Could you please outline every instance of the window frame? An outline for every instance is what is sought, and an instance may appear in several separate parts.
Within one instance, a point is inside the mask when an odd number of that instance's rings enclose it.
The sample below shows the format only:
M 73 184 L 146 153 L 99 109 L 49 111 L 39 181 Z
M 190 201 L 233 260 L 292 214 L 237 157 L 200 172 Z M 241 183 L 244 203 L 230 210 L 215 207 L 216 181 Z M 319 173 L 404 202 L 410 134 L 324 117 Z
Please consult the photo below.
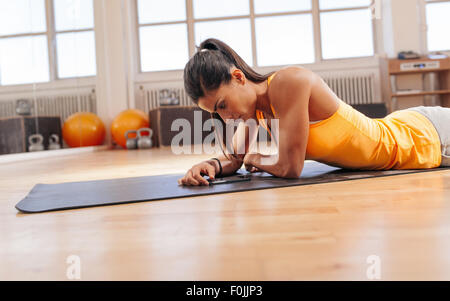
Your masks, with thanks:
M 58 75 L 56 35 L 62 33 L 72 33 L 92 31 L 95 37 L 95 20 L 92 28 L 80 29 L 57 31 L 55 25 L 54 4 L 54 0 L 44 0 L 46 24 L 46 32 L 41 32 L 23 33 L 19 34 L 5 35 L 0 36 L 0 39 L 9 38 L 30 37 L 44 35 L 47 37 L 47 41 L 49 69 L 49 81 L 34 83 L 27 83 L 8 85 L 2 85 L 0 82 L 0 88 L 2 91 L 17 90 L 16 87 L 27 87 L 37 85 L 44 87 L 48 86 L 52 86 L 56 83 L 63 83 L 62 86 L 72 86 L 80 84 L 80 82 L 91 86 L 95 80 L 96 75 L 91 76 L 69 77 L 60 78 Z
M 255 23 L 255 19 L 262 17 L 283 16 L 305 14 L 311 14 L 313 22 L 314 48 L 315 63 L 306 63 L 300 65 L 319 66 L 331 63 L 335 63 L 339 64 L 354 60 L 363 61 L 368 61 L 371 63 L 378 60 L 379 52 L 377 25 L 375 19 L 372 17 L 372 34 L 374 54 L 370 56 L 353 57 L 324 59 L 322 55 L 322 42 L 320 22 L 320 14 L 330 12 L 346 11 L 368 9 L 373 5 L 373 0 L 371 5 L 347 8 L 323 9 L 319 9 L 319 0 L 311 0 L 311 10 L 269 13 L 256 14 L 254 8 L 254 0 L 247 0 L 249 3 L 249 15 L 244 15 L 223 17 L 203 18 L 195 19 L 193 15 L 193 0 L 185 0 L 186 4 L 186 19 L 181 21 L 160 22 L 139 24 L 138 15 L 138 0 L 132 1 L 132 8 L 134 23 L 134 28 L 132 36 L 135 41 L 134 62 L 137 80 L 142 79 L 147 76 L 156 77 L 166 74 L 180 72 L 181 69 L 164 71 L 165 70 L 155 71 L 142 71 L 141 61 L 139 27 L 166 25 L 173 24 L 187 24 L 188 44 L 188 56 L 191 57 L 195 54 L 195 46 L 194 25 L 196 22 L 229 20 L 238 19 L 249 19 L 251 28 L 251 50 L 253 59 L 252 66 L 256 69 L 267 69 L 281 66 L 258 66 L 257 63 Z
M 421 49 L 422 53 L 426 53 L 435 52 L 437 51 L 430 51 L 428 47 L 428 25 L 426 15 L 426 7 L 428 4 L 439 3 L 450 3 L 450 0 L 421 0 L 419 1 L 420 9 L 420 24 L 421 32 L 420 30 L 421 44 Z M 450 53 L 450 49 L 446 49 L 448 50 L 437 50 L 440 52 Z

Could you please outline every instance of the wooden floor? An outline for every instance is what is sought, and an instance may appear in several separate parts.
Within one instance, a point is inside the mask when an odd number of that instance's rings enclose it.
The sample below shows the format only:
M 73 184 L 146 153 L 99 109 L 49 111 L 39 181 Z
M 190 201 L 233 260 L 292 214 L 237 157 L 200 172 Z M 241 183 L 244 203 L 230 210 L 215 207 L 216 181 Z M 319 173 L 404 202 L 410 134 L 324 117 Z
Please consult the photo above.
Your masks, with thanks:
M 378 255 L 381 280 L 450 280 L 450 171 L 439 171 L 283 188 L 100 207 L 36 214 L 20 214 L 14 207 L 36 183 L 52 183 L 175 173 L 184 173 L 192 164 L 212 156 L 206 155 L 171 156 L 170 148 L 136 151 L 112 150 L 0 164 L 0 280 L 67 280 L 68 256 L 75 255 L 81 259 L 81 280 L 368 280 L 367 274 L 374 266 L 369 256 Z

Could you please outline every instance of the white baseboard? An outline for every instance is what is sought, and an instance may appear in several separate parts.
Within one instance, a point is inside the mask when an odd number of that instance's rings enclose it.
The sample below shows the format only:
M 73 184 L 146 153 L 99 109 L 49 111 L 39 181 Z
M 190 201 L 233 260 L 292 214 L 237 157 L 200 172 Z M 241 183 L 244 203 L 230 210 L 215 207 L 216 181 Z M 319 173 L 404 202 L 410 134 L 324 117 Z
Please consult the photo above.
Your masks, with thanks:
M 23 161 L 27 160 L 47 158 L 58 156 L 62 156 L 83 153 L 100 151 L 110 149 L 111 147 L 107 145 L 100 146 L 80 147 L 55 150 L 48 150 L 35 152 L 31 152 L 11 154 L 0 155 L 0 163 L 7 163 Z

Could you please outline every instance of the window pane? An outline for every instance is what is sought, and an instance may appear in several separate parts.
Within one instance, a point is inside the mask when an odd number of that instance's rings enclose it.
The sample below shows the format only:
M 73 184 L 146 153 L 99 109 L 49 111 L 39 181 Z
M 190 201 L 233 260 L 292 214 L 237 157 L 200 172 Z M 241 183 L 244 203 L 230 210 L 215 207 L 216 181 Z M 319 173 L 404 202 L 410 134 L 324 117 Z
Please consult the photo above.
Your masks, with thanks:
M 138 0 L 138 19 L 140 24 L 151 23 L 163 22 L 176 21 L 186 20 L 186 0 L 166 0 L 162 1 L 158 0 Z
M 57 59 L 58 69 L 58 74 L 59 78 L 77 77 L 86 76 L 92 76 L 96 74 L 95 40 L 93 31 L 86 31 L 88 32 L 68 33 L 56 34 Z
M 228 44 L 249 66 L 253 66 L 252 60 L 251 39 L 250 24 L 250 20 L 246 18 L 247 19 L 242 19 L 221 21 L 195 22 L 195 42 L 198 47 L 202 41 L 208 38 L 216 38 Z
M 188 60 L 188 52 L 187 29 L 186 24 L 175 24 L 171 25 L 149 26 L 139 28 L 140 38 L 141 69 L 143 72 L 150 71 L 173 70 L 183 70 Z
M 229 0 L 225 1 L 221 0 L 193 0 L 194 14 L 194 18 L 198 19 L 200 18 L 204 18 L 223 17 L 228 16 L 249 15 L 249 0 Z
M 47 38 L 43 35 L 38 36 L 0 39 L 0 84 L 4 85 L 19 84 L 49 81 L 49 70 L 47 44 Z
M 45 4 L 44 0 L 0 0 L 0 35 L 9 35 L 26 33 L 37 32 L 46 32 L 46 23 Z
M 357 10 L 321 13 L 320 18 L 321 22 L 322 54 L 324 59 L 342 58 L 353 57 L 370 56 L 374 55 L 372 23 L 371 12 L 369 8 L 362 10 Z
M 285 12 L 296 11 L 311 10 L 311 0 L 280 0 L 276 1 L 270 0 L 254 0 L 255 12 L 256 14 L 268 13 Z
M 255 18 L 257 52 L 258 66 L 281 65 L 308 63 L 314 62 L 314 44 L 312 18 L 311 14 L 304 14 L 300 15 Z
M 450 36 L 448 30 L 450 27 L 450 3 L 449 2 L 445 3 L 441 3 L 427 4 L 426 9 L 426 14 L 428 30 L 427 32 L 428 40 L 428 50 L 431 51 L 446 50 L 450 50 Z
M 57 31 L 83 29 L 94 27 L 93 14 L 93 0 L 54 0 L 55 26 Z
M 371 0 L 338 0 L 340 1 L 332 0 L 319 0 L 319 3 L 320 9 L 329 9 L 346 8 L 355 7 L 368 6 L 371 4 Z

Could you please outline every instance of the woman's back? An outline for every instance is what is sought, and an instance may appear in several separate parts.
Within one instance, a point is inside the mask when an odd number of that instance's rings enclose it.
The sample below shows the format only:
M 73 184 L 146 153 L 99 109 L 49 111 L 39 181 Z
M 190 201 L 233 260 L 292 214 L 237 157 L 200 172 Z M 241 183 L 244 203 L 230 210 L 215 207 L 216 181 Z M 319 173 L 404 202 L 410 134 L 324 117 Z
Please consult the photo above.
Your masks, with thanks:
M 373 119 L 366 116 L 336 97 L 339 106 L 330 116 L 316 123 L 310 123 L 306 155 L 306 159 L 316 160 L 327 164 L 346 168 L 365 169 L 401 169 L 432 168 L 441 165 L 441 146 L 438 133 L 431 122 L 423 115 L 414 111 L 396 111 L 383 118 Z M 257 112 L 257 119 L 265 118 L 261 112 Z M 321 90 L 311 92 L 317 94 L 330 92 Z M 311 107 L 309 114 L 316 109 L 316 114 L 320 115 L 316 108 Z M 278 116 L 271 105 L 273 116 Z M 268 80 L 269 85 L 275 73 Z M 260 123 L 267 128 L 264 122 Z M 316 89 L 324 89 L 322 86 Z

